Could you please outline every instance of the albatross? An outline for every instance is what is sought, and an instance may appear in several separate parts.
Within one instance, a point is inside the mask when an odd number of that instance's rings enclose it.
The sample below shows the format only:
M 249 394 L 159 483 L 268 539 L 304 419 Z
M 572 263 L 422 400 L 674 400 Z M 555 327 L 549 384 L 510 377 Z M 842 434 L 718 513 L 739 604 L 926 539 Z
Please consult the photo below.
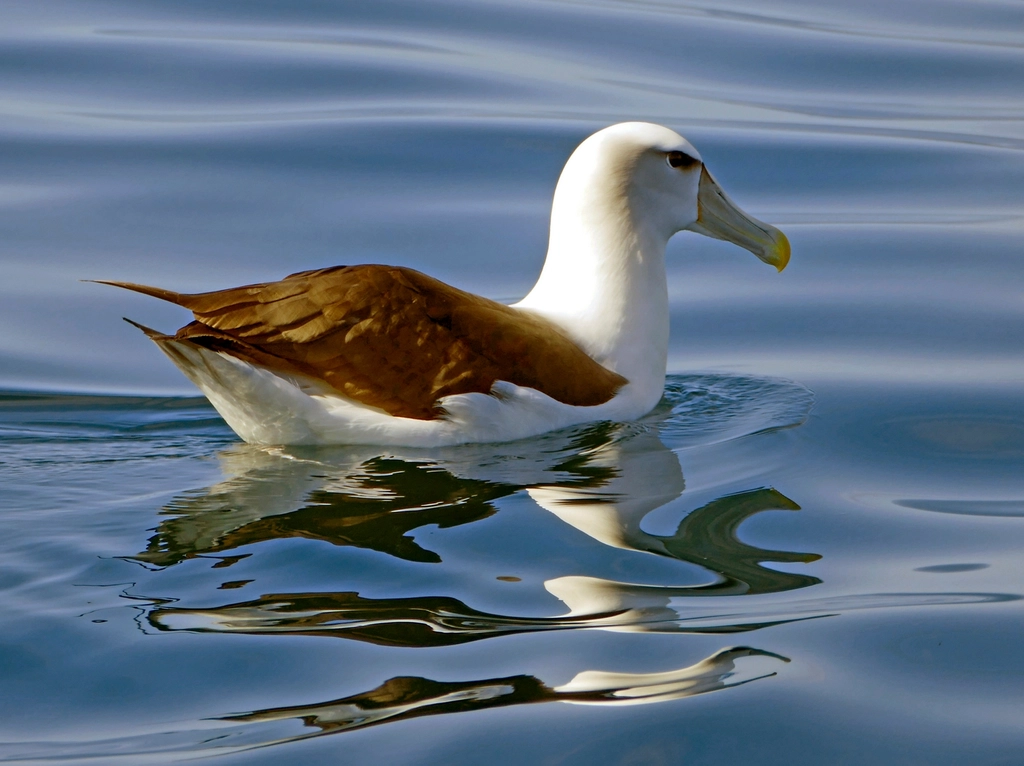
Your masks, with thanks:
M 136 323 L 208 398 L 230 427 L 246 442 L 258 444 L 370 444 L 415 447 L 510 441 L 586 422 L 635 420 L 652 410 L 663 395 L 669 335 L 669 308 L 665 262 L 666 242 L 683 229 L 737 244 L 781 271 L 790 258 L 790 246 L 783 232 L 742 212 L 715 182 L 695 148 L 674 130 L 650 123 L 630 122 L 610 126 L 586 138 L 569 157 L 554 190 L 547 256 L 536 285 L 519 303 L 507 305 L 460 290 L 410 268 L 366 264 L 304 271 L 274 282 L 192 294 L 118 281 L 101 282 L 159 298 L 191 310 L 194 320 L 170 336 Z

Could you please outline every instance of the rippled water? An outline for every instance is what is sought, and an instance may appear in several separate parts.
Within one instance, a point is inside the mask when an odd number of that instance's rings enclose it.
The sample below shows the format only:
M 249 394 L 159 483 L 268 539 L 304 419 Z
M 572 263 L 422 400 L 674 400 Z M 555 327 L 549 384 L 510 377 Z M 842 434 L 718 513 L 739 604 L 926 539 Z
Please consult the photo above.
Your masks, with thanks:
M 217 763 L 1020 763 L 1024 745 L 1024 142 L 1024 5 L 1000 0 L 904 0 L 898 3 L 581 1 L 455 2 L 54 2 L 0 6 L 0 477 L 0 761 L 146 763 L 220 756 Z M 517 299 L 533 284 L 543 256 L 551 190 L 568 152 L 592 130 L 623 119 L 654 119 L 686 134 L 736 201 L 790 235 L 794 260 L 780 277 L 738 248 L 685 233 L 669 244 L 673 374 L 660 409 L 638 424 L 597 424 L 518 443 L 433 450 L 247 448 L 123 315 L 168 330 L 186 319 L 173 307 L 78 280 L 109 277 L 193 291 L 223 287 L 338 263 L 381 262 L 411 266 L 494 298 Z

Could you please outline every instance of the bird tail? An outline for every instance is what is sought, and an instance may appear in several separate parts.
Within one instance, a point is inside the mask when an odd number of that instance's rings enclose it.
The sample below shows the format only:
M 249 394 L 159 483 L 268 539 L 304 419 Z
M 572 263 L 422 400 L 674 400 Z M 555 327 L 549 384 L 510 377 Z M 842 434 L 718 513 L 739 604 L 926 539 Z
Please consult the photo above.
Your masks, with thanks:
M 142 331 L 145 335 L 156 342 L 164 341 L 172 339 L 173 337 L 136 322 L 126 317 L 121 318 L 126 322 Z

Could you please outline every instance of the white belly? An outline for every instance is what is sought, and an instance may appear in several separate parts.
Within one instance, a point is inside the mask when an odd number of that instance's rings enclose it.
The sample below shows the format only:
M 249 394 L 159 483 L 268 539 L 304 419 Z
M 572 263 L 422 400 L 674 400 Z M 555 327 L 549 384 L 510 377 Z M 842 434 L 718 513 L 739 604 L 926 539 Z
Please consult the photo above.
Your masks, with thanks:
M 364 444 L 419 447 L 435 447 L 469 443 L 511 441 L 586 422 L 634 420 L 650 411 L 657 402 L 628 383 L 611 400 L 601 405 L 585 407 L 567 405 L 533 389 L 498 381 L 490 394 L 472 393 L 449 396 L 439 400 L 448 416 L 430 421 L 394 416 L 297 379 L 288 378 L 222 353 L 171 340 L 158 341 L 159 346 L 206 396 L 228 424 L 246 442 L 256 444 Z

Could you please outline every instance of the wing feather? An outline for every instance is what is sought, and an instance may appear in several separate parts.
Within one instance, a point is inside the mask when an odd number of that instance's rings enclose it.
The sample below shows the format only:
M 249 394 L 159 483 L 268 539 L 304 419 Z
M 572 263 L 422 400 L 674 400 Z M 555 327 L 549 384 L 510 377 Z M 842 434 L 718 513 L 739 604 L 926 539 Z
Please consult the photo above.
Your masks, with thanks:
M 543 318 L 457 289 L 411 269 L 373 265 L 303 271 L 279 281 L 192 295 L 124 283 L 109 283 L 172 301 L 191 310 L 197 320 L 179 330 L 175 337 L 224 352 L 269 368 L 315 378 L 353 399 L 397 416 L 428 419 L 439 416 L 438 399 L 446 395 L 475 392 L 489 393 L 497 379 L 537 389 L 569 405 L 597 405 L 609 400 L 627 380 L 594 361 L 560 330 Z

